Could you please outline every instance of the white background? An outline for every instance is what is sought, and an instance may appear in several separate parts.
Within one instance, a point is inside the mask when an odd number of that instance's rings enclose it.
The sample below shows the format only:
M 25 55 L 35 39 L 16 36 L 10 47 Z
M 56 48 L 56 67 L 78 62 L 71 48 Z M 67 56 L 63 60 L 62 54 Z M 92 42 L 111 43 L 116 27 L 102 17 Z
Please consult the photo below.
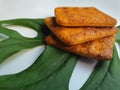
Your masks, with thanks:
M 117 26 L 118 25 L 120 25 L 120 4 L 120 0 L 81 0 L 42 0 L 0 0 L 0 20 L 10 19 L 19 18 L 43 18 L 51 16 L 54 16 L 54 8 L 60 6 L 77 6 L 81 7 L 82 6 L 92 6 L 96 7 L 106 13 L 112 16 L 118 20 Z M 31 65 L 40 54 L 42 51 L 44 46 L 41 46 L 31 49 L 24 50 L 14 55 L 9 58 L 4 62 L 1 64 L 0 65 L 0 75 L 8 74 L 17 73 L 25 69 Z M 80 58 L 75 68 L 70 81 L 69 88 L 71 90 L 78 90 L 85 82 L 91 73 L 96 63 L 96 61 L 95 60 L 89 61 L 90 60 L 85 60 L 85 58 Z M 37 35 L 36 32 L 30 29 L 22 27 L 15 27 L 11 26 L 6 28 L 12 28 L 18 31 L 20 31 L 21 34 L 27 37 L 33 37 Z

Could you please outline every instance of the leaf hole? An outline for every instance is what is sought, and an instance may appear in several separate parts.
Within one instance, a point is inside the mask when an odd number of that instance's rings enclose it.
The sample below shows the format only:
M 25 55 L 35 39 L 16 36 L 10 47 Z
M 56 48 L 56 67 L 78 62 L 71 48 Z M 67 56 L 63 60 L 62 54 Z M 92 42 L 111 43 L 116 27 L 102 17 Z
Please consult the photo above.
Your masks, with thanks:
M 33 29 L 26 27 L 17 25 L 3 24 L 2 26 L 8 29 L 11 29 L 18 32 L 19 33 L 23 36 L 29 38 L 33 38 L 37 37 L 38 33 Z
M 0 34 L 0 41 L 3 41 L 7 39 L 8 38 L 10 38 L 8 36 L 1 33 Z
M 45 47 L 46 46 L 39 46 L 29 49 L 23 50 L 9 57 L 3 62 L 0 64 L 0 77 L 2 75 L 15 74 L 25 70 L 31 66 L 37 59 L 42 53 L 44 51 Z

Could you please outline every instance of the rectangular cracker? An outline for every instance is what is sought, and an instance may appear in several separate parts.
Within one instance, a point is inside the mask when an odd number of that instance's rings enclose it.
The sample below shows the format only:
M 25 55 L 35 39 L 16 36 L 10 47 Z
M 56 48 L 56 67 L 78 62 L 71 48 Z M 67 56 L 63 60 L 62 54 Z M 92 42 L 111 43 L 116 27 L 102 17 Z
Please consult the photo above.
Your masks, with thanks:
M 55 8 L 55 15 L 57 24 L 58 24 L 62 26 L 99 26 L 97 27 L 102 26 L 108 26 L 112 27 L 116 25 L 117 22 L 116 19 L 106 14 L 94 7 L 59 7 Z
M 52 34 L 50 35 L 48 35 L 45 39 L 45 41 L 49 44 L 62 49 L 76 54 L 84 56 L 90 58 L 105 60 L 110 60 L 112 57 L 114 43 L 115 39 L 115 35 L 111 35 L 106 37 L 91 41 L 79 44 L 80 45 L 75 45 L 73 46 L 67 45 L 63 43 Z
M 111 35 L 117 32 L 116 28 L 114 27 L 66 27 L 57 25 L 55 21 L 55 18 L 51 17 L 49 17 L 45 19 L 45 22 L 49 29 L 54 33 L 57 38 L 58 38 L 64 43 L 68 45 L 75 45 L 85 42 L 93 40 L 107 36 Z

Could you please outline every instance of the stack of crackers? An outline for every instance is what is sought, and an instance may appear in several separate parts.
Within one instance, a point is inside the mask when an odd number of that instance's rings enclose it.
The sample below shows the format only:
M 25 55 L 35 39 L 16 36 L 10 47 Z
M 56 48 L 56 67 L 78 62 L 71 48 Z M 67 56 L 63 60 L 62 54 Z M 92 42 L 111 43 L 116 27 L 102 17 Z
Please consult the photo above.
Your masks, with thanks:
M 116 19 L 106 14 L 94 7 L 59 7 L 55 8 L 55 17 L 51 17 L 45 18 L 45 22 L 51 32 L 51 34 L 46 37 L 45 40 L 47 43 L 54 46 L 70 52 L 83 56 L 90 58 L 98 59 L 103 60 L 111 60 L 112 56 L 115 37 L 117 30 L 115 26 L 117 22 Z

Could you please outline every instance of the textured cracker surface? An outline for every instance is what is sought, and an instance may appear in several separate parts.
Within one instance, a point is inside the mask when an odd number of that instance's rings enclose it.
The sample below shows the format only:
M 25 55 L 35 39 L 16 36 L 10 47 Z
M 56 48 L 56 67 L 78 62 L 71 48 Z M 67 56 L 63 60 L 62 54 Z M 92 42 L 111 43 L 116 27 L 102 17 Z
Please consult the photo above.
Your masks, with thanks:
M 116 19 L 106 14 L 94 7 L 59 7 L 55 8 L 55 13 L 56 21 L 59 25 L 64 26 L 111 26 L 109 27 L 115 26 L 116 22 L 117 23 Z
M 112 35 L 117 32 L 116 28 L 114 27 L 66 27 L 57 25 L 55 21 L 55 18 L 51 17 L 49 17 L 45 19 L 45 22 L 48 27 L 52 32 L 52 33 L 56 34 L 54 35 L 58 37 L 56 38 L 58 38 L 64 43 L 68 45 L 75 45 L 85 42 L 93 40 L 107 36 Z
M 106 37 L 91 41 L 79 44 L 80 45 L 73 45 L 75 46 L 71 45 L 73 46 L 69 45 L 66 45 L 63 43 L 58 39 L 57 38 L 57 37 L 52 34 L 50 35 L 48 35 L 45 40 L 47 43 L 54 46 L 70 52 L 80 55 L 91 58 L 99 59 L 104 60 L 110 60 L 112 57 L 114 43 L 115 37 L 115 35 L 111 35 Z

